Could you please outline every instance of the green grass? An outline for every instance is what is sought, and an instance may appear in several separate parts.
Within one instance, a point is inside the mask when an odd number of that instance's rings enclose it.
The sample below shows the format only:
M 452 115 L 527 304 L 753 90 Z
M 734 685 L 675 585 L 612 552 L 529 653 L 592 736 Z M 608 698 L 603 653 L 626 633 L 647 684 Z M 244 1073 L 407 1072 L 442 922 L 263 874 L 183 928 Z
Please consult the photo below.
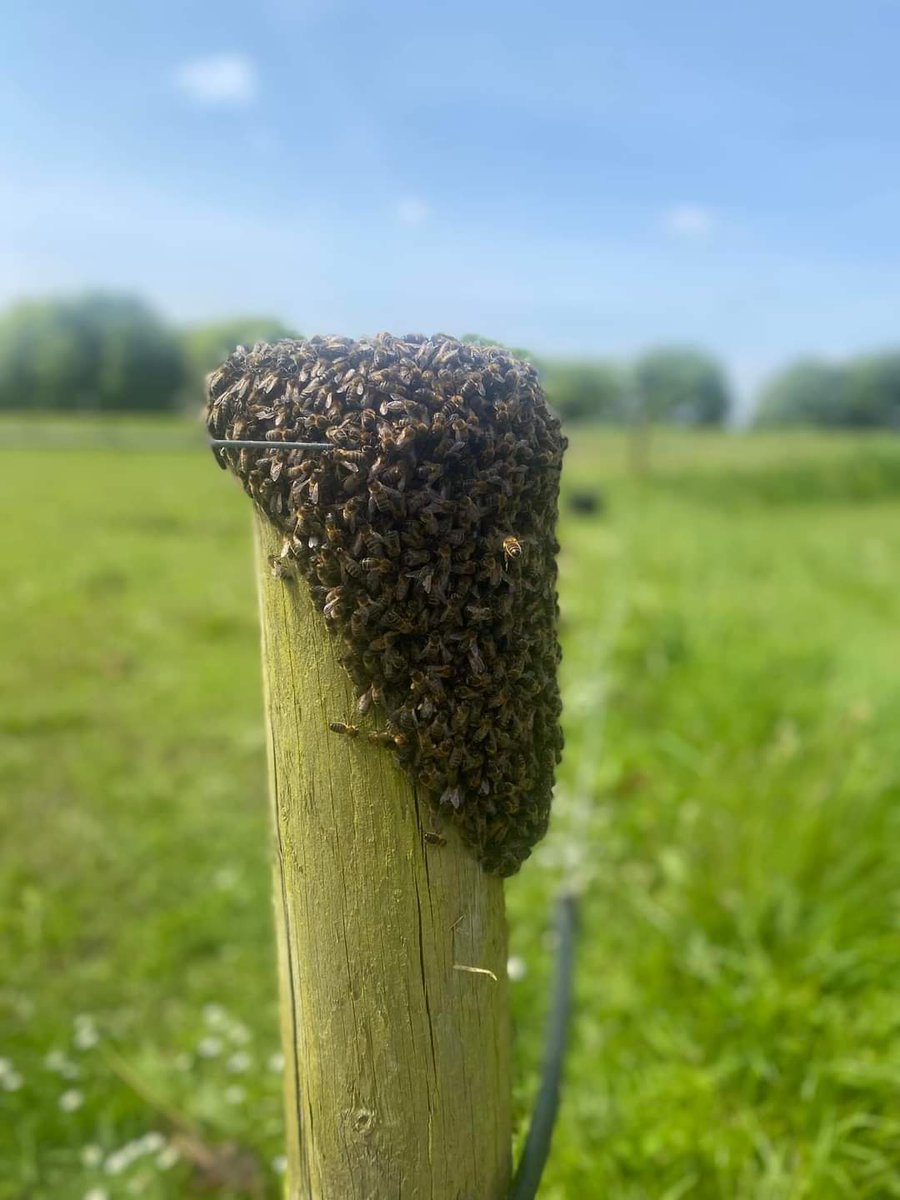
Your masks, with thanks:
M 542 1198 L 783 1200 L 900 1197 L 900 670 L 900 444 L 868 439 L 695 436 L 658 438 L 649 480 L 630 480 L 621 438 L 593 432 L 574 435 L 565 486 L 602 486 L 606 511 L 588 518 L 565 513 L 560 534 L 567 747 L 551 836 L 508 888 L 512 950 L 529 968 L 514 990 L 517 1119 L 523 1128 L 535 1090 L 551 954 L 547 936 L 552 898 L 561 878 L 584 885 L 574 1028 L 564 1100 Z M 280 1107 L 263 749 L 255 603 L 246 500 L 206 454 L 186 449 L 196 434 L 173 427 L 171 451 L 5 450 L 0 458 L 0 508 L 4 532 L 0 616 L 0 1022 L 0 1200 L 81 1200 L 93 1190 L 163 1199 L 202 1194 L 186 1158 L 168 1167 L 148 1133 L 171 1137 L 170 1109 L 202 1126 L 204 1139 L 239 1144 L 276 1197 Z M 220 1197 L 251 1194 L 223 1164 Z

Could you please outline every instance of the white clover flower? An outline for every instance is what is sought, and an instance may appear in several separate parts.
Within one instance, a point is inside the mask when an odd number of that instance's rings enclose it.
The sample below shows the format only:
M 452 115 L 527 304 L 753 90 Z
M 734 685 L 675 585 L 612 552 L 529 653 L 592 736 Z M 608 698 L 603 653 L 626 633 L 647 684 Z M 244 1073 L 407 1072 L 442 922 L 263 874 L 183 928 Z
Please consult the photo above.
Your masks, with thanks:
M 286 1171 L 287 1167 L 287 1158 L 284 1156 L 278 1156 L 272 1160 L 271 1165 L 274 1172 L 279 1175 L 283 1175 Z
M 162 1170 L 167 1170 L 176 1165 L 180 1158 L 180 1154 L 176 1147 L 170 1144 L 164 1147 L 156 1157 L 155 1162 L 158 1167 Z
M 126 1162 L 129 1166 L 146 1154 L 151 1152 L 145 1146 L 145 1140 L 143 1136 L 132 1140 L 121 1147 L 118 1153 Z
M 65 1112 L 73 1112 L 77 1110 L 82 1106 L 84 1099 L 83 1093 L 76 1089 L 69 1089 L 60 1095 L 58 1102 L 59 1108 Z
M 245 1045 L 251 1041 L 252 1036 L 249 1030 L 246 1026 L 239 1022 L 233 1022 L 226 1031 L 229 1039 L 236 1045 Z
M 109 1194 L 106 1189 L 100 1187 L 96 1187 L 91 1189 L 84 1195 L 83 1200 L 109 1200 Z
M 204 1006 L 202 1012 L 203 1018 L 205 1023 L 214 1029 L 220 1029 L 228 1023 L 228 1014 L 222 1005 L 211 1003 Z
M 90 1144 L 83 1147 L 80 1153 L 81 1164 L 88 1168 L 94 1168 L 99 1166 L 103 1159 L 103 1153 L 101 1147 L 95 1144 Z
M 47 1053 L 44 1059 L 44 1064 L 47 1069 L 56 1073 L 66 1079 L 71 1080 L 78 1078 L 81 1074 L 80 1067 L 59 1050 L 54 1050 Z
M 227 1062 L 227 1069 L 233 1073 L 242 1073 L 248 1070 L 252 1064 L 252 1056 L 245 1051 L 237 1051 L 230 1056 Z
M 13 1069 L 6 1072 L 0 1080 L 0 1084 L 6 1092 L 13 1092 L 19 1090 L 23 1084 L 23 1076 L 17 1071 Z
M 91 1049 L 99 1043 L 99 1034 L 93 1017 L 88 1014 L 80 1014 L 74 1018 L 74 1043 L 77 1048 L 83 1050 Z
M 166 1140 L 162 1134 L 157 1131 L 150 1131 L 139 1140 L 142 1148 L 142 1152 L 146 1154 L 155 1154 L 166 1146 Z
M 130 1167 L 132 1159 L 127 1146 L 114 1152 L 108 1156 L 104 1165 L 105 1172 L 110 1175 L 118 1175 L 122 1173 Z
M 0 1057 L 0 1078 L 1 1078 L 8 1073 L 13 1070 L 12 1062 L 7 1058 Z
M 227 1103 L 234 1105 L 240 1104 L 246 1099 L 246 1093 L 244 1088 L 238 1085 L 231 1085 L 224 1090 L 224 1098 Z
M 240 881 L 241 873 L 236 867 L 224 866 L 217 870 L 213 876 L 213 882 L 216 889 L 226 892 L 234 891 Z
M 221 1052 L 223 1048 L 222 1040 L 217 1037 L 209 1036 L 201 1039 L 196 1048 L 199 1055 L 205 1058 L 213 1058 L 218 1056 Z
M 508 978 L 513 982 L 519 982 L 526 977 L 528 970 L 526 962 L 520 956 L 512 956 L 508 958 L 507 967 Z
M 279 1074 L 283 1072 L 285 1067 L 285 1058 L 283 1053 L 279 1051 L 272 1054 L 267 1061 L 268 1068 L 271 1072 Z

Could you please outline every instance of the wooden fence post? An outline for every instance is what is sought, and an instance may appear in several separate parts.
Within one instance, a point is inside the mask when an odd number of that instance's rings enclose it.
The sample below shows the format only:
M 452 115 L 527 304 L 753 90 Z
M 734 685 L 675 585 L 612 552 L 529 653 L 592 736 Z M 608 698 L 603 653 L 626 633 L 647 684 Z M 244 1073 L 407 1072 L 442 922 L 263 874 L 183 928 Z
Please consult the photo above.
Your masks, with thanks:
M 329 729 L 330 721 L 356 722 L 356 698 L 333 641 L 303 579 L 274 576 L 268 562 L 281 551 L 282 537 L 263 515 L 256 513 L 257 553 L 272 806 L 276 844 L 275 897 L 286 1079 L 289 1197 L 294 1200 L 504 1200 L 510 1183 L 510 1071 L 503 880 L 485 873 L 451 826 L 439 831 L 445 843 L 425 839 L 434 823 L 427 804 L 388 755 L 361 736 L 340 736 Z

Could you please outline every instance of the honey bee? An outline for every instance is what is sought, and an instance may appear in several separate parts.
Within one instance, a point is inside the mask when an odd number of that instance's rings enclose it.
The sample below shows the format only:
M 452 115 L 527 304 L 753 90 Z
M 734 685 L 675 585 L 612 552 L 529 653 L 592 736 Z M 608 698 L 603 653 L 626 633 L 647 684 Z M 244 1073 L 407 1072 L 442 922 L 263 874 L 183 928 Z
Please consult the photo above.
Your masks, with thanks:
M 328 592 L 323 607 L 323 615 L 329 620 L 334 619 L 338 611 L 342 594 L 342 588 L 339 585 Z
M 519 540 L 514 536 L 508 536 L 503 540 L 502 547 L 505 559 L 507 562 L 512 559 L 518 557 L 522 554 L 522 546 Z
M 407 598 L 411 588 L 411 579 L 406 575 L 401 575 L 397 582 L 394 594 L 397 602 L 402 604 Z
M 454 810 L 459 810 L 463 801 L 462 795 L 459 788 L 455 787 L 448 788 L 440 795 L 440 804 L 448 804 L 452 806 Z
M 342 571 L 351 579 L 361 579 L 363 572 L 363 568 L 351 555 L 348 551 L 341 546 L 337 546 L 335 552 L 339 559 Z
M 329 729 L 334 732 L 352 737 L 357 737 L 360 731 L 359 726 L 339 721 L 333 721 L 329 723 Z
M 396 734 L 386 731 L 370 731 L 367 736 L 370 743 L 387 747 L 392 747 L 401 748 L 407 744 L 407 739 L 405 735 L 401 733 Z
M 273 578 L 286 582 L 291 580 L 293 576 L 289 566 L 281 556 L 269 556 L 268 560 Z

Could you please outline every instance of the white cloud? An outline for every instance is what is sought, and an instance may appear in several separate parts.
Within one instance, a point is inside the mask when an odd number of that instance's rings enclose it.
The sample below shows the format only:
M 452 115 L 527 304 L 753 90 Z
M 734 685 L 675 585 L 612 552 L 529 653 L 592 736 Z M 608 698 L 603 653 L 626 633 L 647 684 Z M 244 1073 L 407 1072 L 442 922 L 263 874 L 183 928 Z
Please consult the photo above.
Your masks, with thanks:
M 257 72 L 254 64 L 248 57 L 238 54 L 218 54 L 185 61 L 175 72 L 174 81 L 177 88 L 192 101 L 205 107 L 241 107 L 251 104 L 257 96 Z
M 422 224 L 428 219 L 430 212 L 428 205 L 420 199 L 415 197 L 405 197 L 397 205 L 396 214 L 401 223 L 412 226 Z
M 679 237 L 693 239 L 703 238 L 712 232 L 716 223 L 715 215 L 710 209 L 696 205 L 681 205 L 670 210 L 665 216 L 665 226 L 669 232 Z

